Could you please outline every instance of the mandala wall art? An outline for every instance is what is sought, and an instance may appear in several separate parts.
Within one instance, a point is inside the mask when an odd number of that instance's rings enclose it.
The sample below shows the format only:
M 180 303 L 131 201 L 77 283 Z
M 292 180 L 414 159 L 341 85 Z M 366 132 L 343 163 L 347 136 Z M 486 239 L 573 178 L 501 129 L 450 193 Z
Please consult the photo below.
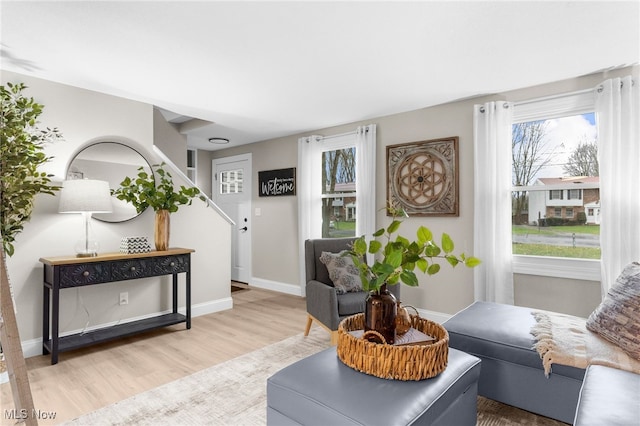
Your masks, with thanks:
M 404 209 L 409 216 L 459 216 L 458 163 L 458 137 L 447 138 L 387 146 L 387 202 Z

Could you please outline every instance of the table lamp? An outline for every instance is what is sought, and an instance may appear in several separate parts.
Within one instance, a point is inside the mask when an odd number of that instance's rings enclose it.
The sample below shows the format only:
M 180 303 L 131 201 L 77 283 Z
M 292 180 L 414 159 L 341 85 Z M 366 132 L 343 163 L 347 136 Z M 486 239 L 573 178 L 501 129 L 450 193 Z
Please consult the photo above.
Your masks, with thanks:
M 85 179 L 79 179 L 77 180 L 67 180 L 63 182 L 59 207 L 59 213 L 82 213 L 85 221 L 85 238 L 76 244 L 77 257 L 91 257 L 96 256 L 99 246 L 98 242 L 89 238 L 89 222 L 92 213 L 108 213 L 112 211 L 112 204 L 109 183 L 105 181 Z

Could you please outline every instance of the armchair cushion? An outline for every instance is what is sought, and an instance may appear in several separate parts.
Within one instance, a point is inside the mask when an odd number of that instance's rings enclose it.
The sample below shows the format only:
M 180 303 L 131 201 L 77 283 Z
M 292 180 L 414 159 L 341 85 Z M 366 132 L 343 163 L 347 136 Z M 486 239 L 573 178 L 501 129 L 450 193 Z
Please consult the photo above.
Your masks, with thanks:
M 362 291 L 362 285 L 358 270 L 350 256 L 343 256 L 344 251 L 339 253 L 332 253 L 323 251 L 319 259 L 326 266 L 329 273 L 329 276 L 338 294 L 343 294 L 349 292 Z
M 340 295 L 337 297 L 338 309 L 338 314 L 341 318 L 364 312 L 365 306 L 365 301 L 368 295 L 368 293 L 361 291 L 357 292 L 352 292 Z

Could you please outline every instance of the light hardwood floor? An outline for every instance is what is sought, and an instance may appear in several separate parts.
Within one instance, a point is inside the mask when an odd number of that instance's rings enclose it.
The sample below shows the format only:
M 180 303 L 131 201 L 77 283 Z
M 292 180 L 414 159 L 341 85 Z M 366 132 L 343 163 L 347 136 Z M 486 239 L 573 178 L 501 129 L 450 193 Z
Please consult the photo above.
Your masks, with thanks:
M 62 353 L 58 364 L 50 365 L 50 356 L 39 356 L 26 359 L 35 407 L 45 412 L 56 412 L 55 421 L 40 420 L 39 424 L 56 424 L 76 417 L 144 391 L 183 377 L 198 371 L 303 332 L 306 321 L 306 308 L 304 298 L 252 288 L 248 290 L 232 292 L 234 309 L 193 318 L 191 330 L 186 330 L 183 324 L 112 342 L 75 351 Z M 10 384 L 4 383 L 0 387 L 2 426 L 16 423 L 6 418 L 6 412 L 13 408 Z

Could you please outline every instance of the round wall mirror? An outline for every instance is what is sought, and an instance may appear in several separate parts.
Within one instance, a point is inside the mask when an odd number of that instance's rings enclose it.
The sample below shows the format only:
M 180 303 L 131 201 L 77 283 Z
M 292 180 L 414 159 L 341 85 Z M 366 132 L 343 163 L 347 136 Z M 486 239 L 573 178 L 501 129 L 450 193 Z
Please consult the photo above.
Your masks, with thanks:
M 139 152 L 129 146 L 116 142 L 99 142 L 85 148 L 76 155 L 71 162 L 67 171 L 66 180 L 79 179 L 93 179 L 107 181 L 111 189 L 117 189 L 125 177 L 135 178 L 139 172 L 138 168 L 143 167 L 148 174 L 152 174 L 151 166 Z M 133 204 L 112 197 L 113 211 L 109 213 L 95 213 L 91 217 L 106 222 L 123 222 L 139 216 Z

